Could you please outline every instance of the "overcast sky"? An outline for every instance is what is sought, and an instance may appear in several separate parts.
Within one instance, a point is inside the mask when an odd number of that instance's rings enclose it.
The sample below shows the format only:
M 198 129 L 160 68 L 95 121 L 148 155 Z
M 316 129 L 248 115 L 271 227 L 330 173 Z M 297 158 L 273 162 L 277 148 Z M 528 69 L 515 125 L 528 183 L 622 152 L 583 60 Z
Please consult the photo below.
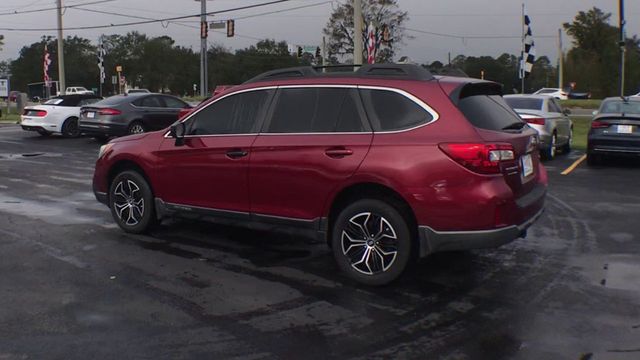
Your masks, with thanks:
M 410 15 L 406 27 L 428 33 L 407 32 L 414 37 L 397 51 L 397 56 L 407 55 L 415 62 L 424 63 L 438 60 L 446 63 L 448 52 L 453 57 L 460 54 L 471 56 L 497 56 L 505 52 L 515 54 L 520 52 L 521 14 L 521 0 L 400 0 L 398 5 Z M 247 47 L 262 38 L 271 38 L 297 45 L 320 45 L 324 27 L 333 8 L 343 1 L 293 0 L 284 3 L 219 15 L 207 20 L 236 19 L 236 38 L 226 38 L 226 34 L 209 32 L 209 41 L 233 49 Z M 595 6 L 612 13 L 611 24 L 618 26 L 618 0 L 527 0 L 525 5 L 530 16 L 538 56 L 547 55 L 554 63 L 557 56 L 557 32 L 563 22 L 570 22 L 578 12 Z M 200 13 L 200 0 L 114 0 L 101 3 L 83 6 L 81 8 L 156 19 Z M 101 34 L 124 33 L 135 30 L 151 36 L 169 35 L 180 45 L 199 49 L 198 19 L 194 18 L 180 24 L 153 24 L 86 30 L 66 30 L 64 36 L 76 35 L 90 39 L 95 43 Z M 56 28 L 55 10 L 23 14 L 14 12 L 44 9 L 56 6 L 54 0 L 0 0 L 0 28 L 22 29 L 27 28 Z M 136 21 L 135 19 L 120 16 L 94 13 L 78 8 L 67 8 L 63 18 L 63 27 L 73 27 L 115 24 Z M 0 53 L 0 60 L 18 58 L 21 47 L 37 41 L 44 35 L 56 36 L 56 30 L 36 31 L 0 31 L 5 37 L 5 44 Z M 627 36 L 640 33 L 640 0 L 626 0 Z M 206 11 L 214 11 L 265 2 L 269 0 L 209 0 Z M 63 5 L 87 4 L 98 0 L 63 0 Z M 477 39 L 472 36 L 514 36 L 510 38 Z M 289 9 L 301 6 L 309 6 L 301 9 L 270 14 L 263 13 Z M 564 51 L 571 47 L 571 40 L 564 35 Z M 428 32 L 451 35 L 447 36 L 435 35 Z M 244 19 L 247 15 L 261 15 Z

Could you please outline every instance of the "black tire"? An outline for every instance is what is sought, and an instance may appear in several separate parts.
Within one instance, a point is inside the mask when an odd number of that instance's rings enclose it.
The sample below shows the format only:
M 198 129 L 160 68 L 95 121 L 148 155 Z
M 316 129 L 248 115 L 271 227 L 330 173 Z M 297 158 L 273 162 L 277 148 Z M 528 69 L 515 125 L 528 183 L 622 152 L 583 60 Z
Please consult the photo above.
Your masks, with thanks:
M 110 186 L 109 193 L 109 205 L 113 217 L 117 224 L 126 232 L 138 234 L 151 230 L 157 221 L 155 213 L 154 200 L 152 191 L 149 185 L 143 176 L 135 171 L 129 170 L 120 173 L 115 177 Z
M 332 230 L 332 250 L 336 261 L 340 269 L 350 278 L 363 284 L 376 286 L 388 284 L 399 277 L 406 268 L 411 258 L 412 244 L 412 235 L 408 223 L 399 210 L 384 201 L 373 199 L 361 199 L 343 209 L 336 218 Z M 372 230 L 378 231 L 374 235 Z
M 52 133 L 45 130 L 37 130 L 38 134 L 43 137 L 47 137 L 51 135 Z
M 127 131 L 129 135 L 143 133 L 147 131 L 146 126 L 145 128 L 144 124 L 139 121 L 133 121 L 129 126 Z
M 568 154 L 570 153 L 572 148 L 573 134 L 573 129 L 571 129 L 570 132 L 569 137 L 566 144 L 562 146 L 562 151 L 564 154 Z
M 80 131 L 77 117 L 69 117 L 63 124 L 62 129 L 62 133 L 63 137 L 70 138 L 75 138 L 79 136 L 81 132 Z
M 601 164 L 602 160 L 602 156 L 597 154 L 589 153 L 587 153 L 587 165 L 590 166 L 597 166 Z
M 548 160 L 552 160 L 555 158 L 557 149 L 557 134 L 554 132 L 552 135 L 550 144 L 549 144 L 548 148 L 544 149 L 542 152 L 544 159 Z

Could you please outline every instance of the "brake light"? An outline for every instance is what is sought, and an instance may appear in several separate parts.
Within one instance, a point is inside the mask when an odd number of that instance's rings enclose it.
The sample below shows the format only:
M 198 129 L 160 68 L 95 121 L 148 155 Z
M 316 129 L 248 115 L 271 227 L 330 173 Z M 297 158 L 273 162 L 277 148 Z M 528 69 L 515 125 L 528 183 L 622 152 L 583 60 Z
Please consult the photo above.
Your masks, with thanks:
M 596 129 L 607 128 L 611 125 L 609 123 L 600 121 L 592 121 L 591 126 L 592 129 Z
M 535 117 L 537 118 L 527 118 L 523 119 L 528 123 L 530 124 L 541 125 L 545 125 L 545 119 L 543 118 L 539 118 Z
M 47 115 L 47 111 L 43 110 L 31 110 L 25 109 L 23 112 L 23 116 L 43 117 Z
M 103 115 L 120 115 L 121 113 L 121 111 L 116 109 L 108 108 L 104 108 L 106 109 L 100 109 L 98 112 L 98 114 Z
M 448 143 L 444 144 L 439 144 L 439 148 L 447 155 L 455 161 L 466 168 L 474 172 L 482 174 L 499 174 L 501 170 L 500 165 L 501 163 L 515 160 L 515 154 L 513 146 L 507 143 L 487 144 L 479 144 L 475 143 L 471 144 Z

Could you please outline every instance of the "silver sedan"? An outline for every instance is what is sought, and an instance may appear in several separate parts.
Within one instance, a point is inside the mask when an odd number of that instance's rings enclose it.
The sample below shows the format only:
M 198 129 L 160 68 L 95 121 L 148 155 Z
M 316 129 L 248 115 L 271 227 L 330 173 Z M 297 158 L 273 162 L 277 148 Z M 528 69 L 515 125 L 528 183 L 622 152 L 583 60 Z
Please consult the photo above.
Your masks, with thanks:
M 553 159 L 559 149 L 564 153 L 568 153 L 571 150 L 573 125 L 568 116 L 571 111 L 562 109 L 557 100 L 550 96 L 542 95 L 525 95 L 508 95 L 504 96 L 505 101 L 533 128 L 538 131 L 540 139 L 539 147 L 542 156 L 547 159 Z

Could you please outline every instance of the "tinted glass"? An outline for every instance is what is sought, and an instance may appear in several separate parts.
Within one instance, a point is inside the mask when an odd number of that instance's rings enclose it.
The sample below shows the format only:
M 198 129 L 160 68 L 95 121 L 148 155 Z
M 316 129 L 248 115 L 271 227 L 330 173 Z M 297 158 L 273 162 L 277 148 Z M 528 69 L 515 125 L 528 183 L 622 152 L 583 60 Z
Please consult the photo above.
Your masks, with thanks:
M 542 110 L 543 99 L 527 98 L 509 97 L 505 97 L 504 99 L 506 103 L 514 109 L 521 109 L 538 110 Z
M 543 89 L 536 92 L 538 94 L 547 94 L 556 92 L 558 90 L 552 89 Z
M 129 98 L 122 95 L 117 95 L 105 99 L 99 102 L 99 105 L 109 105 L 109 106 L 113 105 L 117 105 L 126 101 L 130 100 Z
M 357 91 L 353 89 L 339 88 L 292 88 L 280 90 L 268 130 L 269 133 L 307 133 L 330 132 L 359 132 L 364 130 L 362 118 L 358 109 Z
M 164 97 L 163 97 L 165 104 L 166 108 L 183 108 L 188 106 L 186 103 L 178 99 L 173 97 L 166 96 Z
M 140 106 L 145 107 L 164 107 L 163 103 L 162 103 L 160 98 L 157 96 L 149 96 L 142 99 L 141 98 Z
M 406 129 L 426 123 L 433 120 L 433 116 L 412 100 L 401 94 L 392 91 L 380 90 L 361 90 L 362 98 L 369 117 L 375 130 L 378 131 L 389 131 Z
M 475 95 L 460 99 L 458 107 L 465 116 L 475 127 L 491 130 L 500 130 L 516 122 L 522 122 L 522 120 L 508 105 L 500 95 Z
M 263 90 L 257 90 L 229 96 L 213 103 L 200 111 L 192 117 L 187 125 L 189 135 L 237 134 L 253 133 L 257 133 L 258 120 L 263 116 L 269 98 L 273 91 Z
M 602 103 L 600 113 L 617 113 L 636 114 L 640 114 L 640 102 L 636 101 L 632 101 L 624 102 L 620 100 L 607 100 Z
M 562 110 L 560 106 L 555 100 L 556 99 L 550 99 L 548 100 L 549 106 L 549 111 L 555 113 L 562 113 Z
M 101 100 L 100 98 L 84 98 L 80 100 L 76 106 L 83 106 L 95 103 Z

